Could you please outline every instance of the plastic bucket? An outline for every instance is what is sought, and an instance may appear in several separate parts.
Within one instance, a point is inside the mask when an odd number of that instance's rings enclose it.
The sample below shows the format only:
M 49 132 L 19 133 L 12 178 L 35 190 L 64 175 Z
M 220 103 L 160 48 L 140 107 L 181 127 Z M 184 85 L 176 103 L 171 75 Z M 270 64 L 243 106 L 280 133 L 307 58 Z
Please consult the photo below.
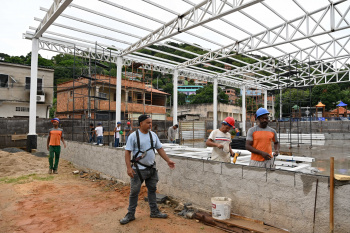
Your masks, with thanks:
M 224 197 L 213 197 L 211 198 L 212 206 L 212 217 L 216 219 L 221 220 L 230 219 L 231 209 L 231 204 L 232 200 L 230 198 Z

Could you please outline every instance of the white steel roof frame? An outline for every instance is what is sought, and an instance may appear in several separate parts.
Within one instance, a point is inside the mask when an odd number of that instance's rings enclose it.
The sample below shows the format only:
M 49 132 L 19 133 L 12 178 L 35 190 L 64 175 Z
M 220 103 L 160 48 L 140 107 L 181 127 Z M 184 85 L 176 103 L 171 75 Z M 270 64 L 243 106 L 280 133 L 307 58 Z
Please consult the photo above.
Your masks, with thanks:
M 153 17 L 107 0 L 98 0 L 104 4 L 107 4 L 154 21 L 163 25 L 155 30 L 72 3 L 73 0 L 54 0 L 50 9 L 40 8 L 47 13 L 43 20 L 36 18 L 34 19 L 41 22 L 38 28 L 29 27 L 36 32 L 27 32 L 24 37 L 28 39 L 38 38 L 40 49 L 72 54 L 72 43 L 74 44 L 73 49 L 79 47 L 83 52 L 77 55 L 86 57 L 94 55 L 93 43 L 105 47 L 113 47 L 112 45 L 108 45 L 78 37 L 70 36 L 47 30 L 50 25 L 63 28 L 128 45 L 125 49 L 119 48 L 118 52 L 113 51 L 111 58 L 96 54 L 96 59 L 115 62 L 117 56 L 123 56 L 123 64 L 129 64 L 133 61 L 143 63 L 145 68 L 154 69 L 164 73 L 173 73 L 174 69 L 178 69 L 181 75 L 211 81 L 217 78 L 219 84 L 236 87 L 246 86 L 251 88 L 264 89 L 276 89 L 293 86 L 298 87 L 319 84 L 349 81 L 349 67 L 347 63 L 350 56 L 347 46 L 350 39 L 348 34 L 337 38 L 330 33 L 350 29 L 350 6 L 346 0 L 336 1 L 311 12 L 307 12 L 303 5 L 296 0 L 292 0 L 305 14 L 297 17 L 292 20 L 287 20 L 272 7 L 262 0 L 241 0 L 230 3 L 225 0 L 209 0 L 203 1 L 196 5 L 188 0 L 182 0 L 191 6 L 185 13 L 179 14 L 167 7 L 148 0 L 142 0 L 160 9 L 176 15 L 172 21 L 165 22 Z M 68 5 L 79 10 L 120 22 L 150 32 L 145 36 L 138 35 L 85 20 L 81 18 L 62 13 Z M 174 37 L 181 33 L 185 33 L 221 47 L 213 51 L 197 46 L 208 53 L 202 55 L 169 45 L 161 40 L 170 39 L 182 43 L 193 45 L 193 43 Z M 54 22 L 60 16 L 68 19 L 129 36 L 139 40 L 133 43 L 75 27 Z M 243 10 L 257 4 L 265 7 L 285 22 L 281 24 L 270 26 L 265 25 L 254 17 Z M 241 26 L 235 24 L 222 17 L 239 12 L 267 30 L 257 33 L 253 33 Z M 217 19 L 249 35 L 247 38 L 238 40 L 227 34 L 223 31 L 206 24 Z M 189 31 L 196 27 L 203 27 L 234 42 L 225 46 L 209 38 Z M 288 72 L 285 65 L 288 60 L 307 63 L 306 67 L 300 68 L 290 64 L 291 69 L 300 70 L 299 74 L 294 77 L 287 78 L 279 75 Z M 160 51 L 147 46 L 154 44 L 161 45 L 196 56 L 192 59 Z M 180 63 L 166 59 L 138 52 L 142 48 L 181 59 L 185 61 Z M 232 70 L 227 70 L 221 67 L 210 64 L 205 64 L 223 72 L 214 71 L 195 66 L 213 61 L 232 68 Z M 236 54 L 242 54 L 257 61 L 256 63 L 248 64 L 231 56 Z M 330 40 L 318 44 L 314 38 L 321 35 L 328 35 Z M 294 42 L 306 40 L 315 44 L 305 48 L 301 47 Z M 279 45 L 290 44 L 297 49 L 292 52 L 284 51 Z M 273 48 L 284 55 L 274 56 L 266 52 L 266 48 Z M 223 57 L 245 65 L 241 67 L 221 61 Z M 259 53 L 270 58 L 263 60 L 254 56 L 251 52 Z M 328 27 L 321 23 L 327 17 L 330 22 Z M 341 4 L 346 5 L 346 10 L 342 12 L 339 8 Z M 272 75 L 259 74 L 259 71 L 266 71 Z M 48 33 L 57 37 L 45 37 Z M 306 25 L 306 30 L 300 28 Z M 313 64 L 308 64 L 310 59 Z M 90 55 L 88 51 L 93 51 Z M 309 75 L 308 70 L 312 70 Z

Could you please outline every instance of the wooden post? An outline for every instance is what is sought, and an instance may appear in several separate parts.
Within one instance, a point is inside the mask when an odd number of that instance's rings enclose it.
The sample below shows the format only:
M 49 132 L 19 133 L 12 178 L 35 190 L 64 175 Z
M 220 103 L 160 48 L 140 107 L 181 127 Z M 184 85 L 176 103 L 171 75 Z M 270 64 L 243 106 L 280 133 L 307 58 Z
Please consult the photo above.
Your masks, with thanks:
M 334 157 L 331 157 L 330 160 L 330 233 L 334 233 Z

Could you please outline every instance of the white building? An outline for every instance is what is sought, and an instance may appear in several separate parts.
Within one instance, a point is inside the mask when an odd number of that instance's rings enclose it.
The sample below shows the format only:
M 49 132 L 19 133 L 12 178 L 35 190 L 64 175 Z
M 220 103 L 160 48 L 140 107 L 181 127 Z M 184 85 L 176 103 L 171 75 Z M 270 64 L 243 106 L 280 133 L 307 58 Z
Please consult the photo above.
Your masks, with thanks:
M 0 117 L 29 117 L 30 82 L 30 75 L 31 71 L 29 66 L 0 62 Z M 38 68 L 37 109 L 37 117 L 44 118 L 49 118 L 49 110 L 52 106 L 53 100 L 53 90 L 54 70 L 50 69 Z

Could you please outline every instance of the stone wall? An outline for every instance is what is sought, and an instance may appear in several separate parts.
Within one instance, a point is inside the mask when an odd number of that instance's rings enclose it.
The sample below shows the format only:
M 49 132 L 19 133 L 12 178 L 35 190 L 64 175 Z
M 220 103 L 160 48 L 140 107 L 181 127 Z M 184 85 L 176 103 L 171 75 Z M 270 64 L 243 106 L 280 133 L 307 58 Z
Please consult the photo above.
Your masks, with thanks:
M 263 221 L 267 224 L 286 229 L 296 233 L 313 233 L 313 221 L 317 180 L 318 182 L 316 208 L 315 228 L 314 232 L 325 233 L 329 231 L 329 177 L 304 174 L 277 170 L 273 171 L 261 168 L 256 168 L 245 166 L 173 156 L 170 158 L 176 163 L 176 167 L 173 171 L 167 167 L 166 163 L 157 155 L 157 164 L 160 179 L 158 187 L 159 192 L 189 202 L 206 209 L 211 209 L 211 197 L 218 196 L 230 197 L 233 201 L 231 212 Z M 67 141 L 67 149 L 62 149 L 62 157 L 77 166 L 95 170 L 129 183 L 129 178 L 126 173 L 123 149 L 119 148 L 98 147 L 85 143 Z M 350 214 L 350 182 L 336 183 L 334 209 L 335 232 L 349 232 L 350 226 L 349 218 Z M 46 152 L 46 138 L 38 137 L 38 149 Z

